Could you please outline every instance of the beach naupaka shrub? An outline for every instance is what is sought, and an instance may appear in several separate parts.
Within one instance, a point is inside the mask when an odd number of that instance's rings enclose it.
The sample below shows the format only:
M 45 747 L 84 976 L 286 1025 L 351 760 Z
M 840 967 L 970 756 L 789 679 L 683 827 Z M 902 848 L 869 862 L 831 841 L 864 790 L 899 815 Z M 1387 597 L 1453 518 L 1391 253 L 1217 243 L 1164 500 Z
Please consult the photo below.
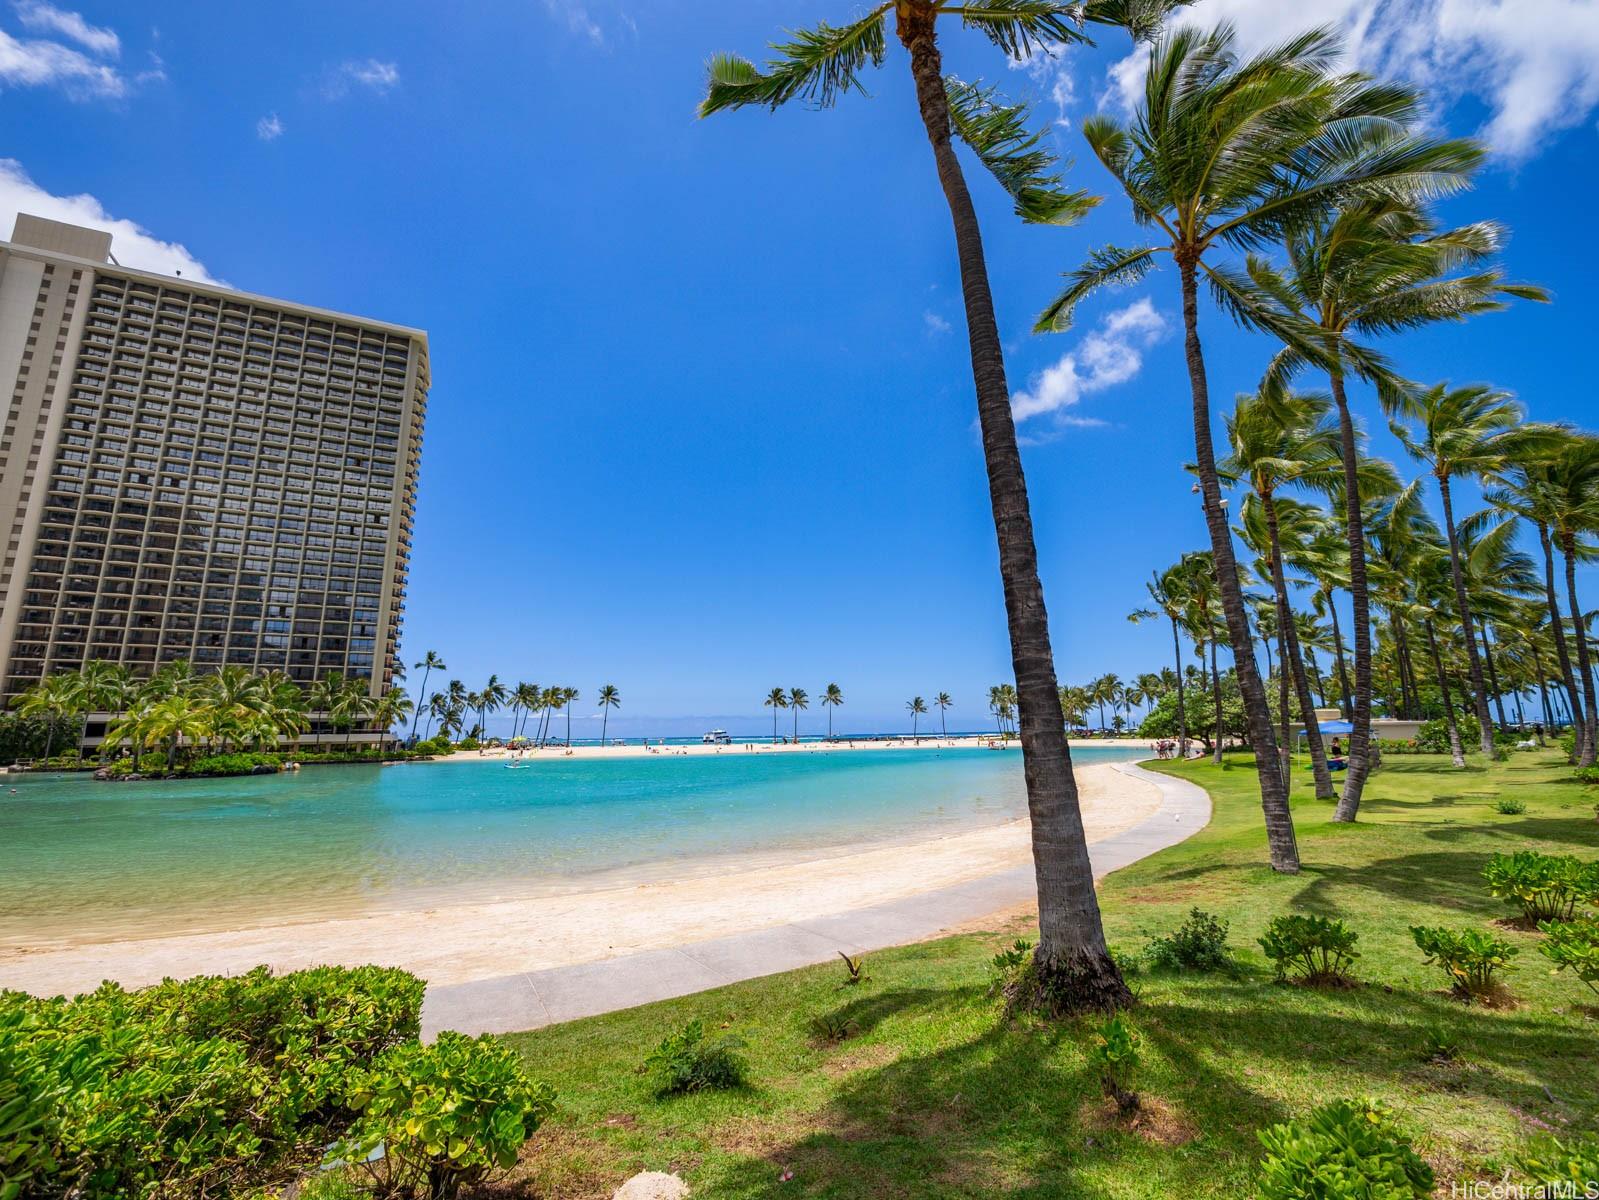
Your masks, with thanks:
M 1571 970 L 1580 981 L 1599 995 L 1599 918 L 1585 917 L 1568 922 L 1547 922 L 1539 927 L 1546 936 L 1539 946 L 1540 952 L 1556 965 L 1556 971 Z
M 330 1159 L 361 1164 L 379 1195 L 452 1200 L 462 1189 L 482 1183 L 492 1172 L 513 1167 L 521 1148 L 552 1112 L 556 1095 L 548 1085 L 530 1080 L 517 1053 L 488 1034 L 475 1038 L 445 1031 L 429 1046 L 410 1041 L 391 1048 L 351 1081 L 350 1102 L 361 1112 L 346 1137 L 330 1151 Z
M 110 983 L 75 999 L 41 999 L 14 992 L 0 993 L 0 1060 L 22 1099 L 10 1102 L 33 1113 L 23 1131 L 34 1144 L 25 1158 L 0 1149 L 0 1165 L 29 1178 L 15 1189 L 18 1198 L 70 1194 L 86 1200 L 217 1196 L 268 1185 L 319 1159 L 325 1146 L 347 1134 L 373 1091 L 377 1065 L 405 1046 L 415 1046 L 424 984 L 406 972 L 374 967 L 326 968 L 276 975 L 263 967 L 238 977 L 207 976 L 130 991 Z
M 1132 1089 L 1133 1079 L 1140 1062 L 1139 1036 L 1121 1014 L 1115 1014 L 1096 1029 L 1090 1053 L 1090 1062 L 1099 1074 L 1103 1093 L 1114 1101 L 1120 1113 L 1127 1115 L 1137 1111 L 1141 1103 L 1139 1095 Z
M 1522 907 L 1524 919 L 1530 924 L 1571 919 L 1578 904 L 1599 902 L 1599 863 L 1585 863 L 1573 856 L 1555 856 L 1532 850 L 1521 850 L 1510 854 L 1496 853 L 1490 859 L 1483 873 L 1491 895 Z
M 1491 997 L 1500 986 L 1495 973 L 1511 969 L 1511 960 L 1520 950 L 1507 941 L 1480 929 L 1452 930 L 1445 927 L 1426 927 L 1412 926 L 1410 930 L 1416 945 L 1422 952 L 1428 965 L 1437 965 L 1448 975 L 1453 994 L 1464 1000 L 1481 1000 Z
M 1422 1200 L 1433 1194 L 1434 1172 L 1414 1151 L 1408 1141 L 1390 1127 L 1386 1108 L 1377 1100 L 1341 1100 L 1320 1107 L 1305 1117 L 1273 1126 L 1257 1134 L 1266 1152 L 1261 1169 L 1260 1196 L 1265 1200 Z
M 1144 955 L 1153 966 L 1163 969 L 1207 973 L 1231 971 L 1234 965 L 1228 942 L 1229 922 L 1196 907 L 1190 910 L 1189 918 L 1170 934 L 1153 938 Z
M 1299 982 L 1315 985 L 1338 984 L 1350 982 L 1350 970 L 1360 954 L 1354 949 L 1359 935 L 1339 920 L 1294 914 L 1275 918 L 1258 941 L 1268 959 L 1272 961 L 1279 979 L 1292 978 Z
M 665 1096 L 705 1090 L 735 1088 L 746 1083 L 748 1068 L 740 1052 L 746 1043 L 734 1034 L 707 1034 L 703 1022 L 695 1018 L 680 1030 L 668 1035 L 646 1060 L 645 1067 L 653 1079 L 657 1095 Z

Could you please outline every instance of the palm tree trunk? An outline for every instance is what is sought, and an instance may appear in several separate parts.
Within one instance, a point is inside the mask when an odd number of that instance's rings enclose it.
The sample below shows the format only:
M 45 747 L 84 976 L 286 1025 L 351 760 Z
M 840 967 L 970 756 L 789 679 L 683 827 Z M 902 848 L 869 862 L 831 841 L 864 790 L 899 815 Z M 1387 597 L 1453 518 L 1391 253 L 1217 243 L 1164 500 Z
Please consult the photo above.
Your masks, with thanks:
M 1409 650 L 1408 636 L 1398 612 L 1391 612 L 1390 617 L 1390 627 L 1394 642 L 1396 671 L 1400 689 L 1399 713 L 1418 720 L 1420 713 L 1420 692 Z
M 602 749 L 607 743 L 608 717 L 608 705 L 602 710 Z
M 1563 529 L 1560 534 L 1564 562 L 1568 604 L 1572 615 L 1572 630 L 1577 652 L 1577 667 L 1583 689 L 1584 719 L 1578 722 L 1583 728 L 1578 740 L 1582 748 L 1578 764 L 1584 766 L 1593 765 L 1595 760 L 1596 740 L 1594 724 L 1596 711 L 1599 707 L 1596 703 L 1595 690 L 1582 612 L 1578 599 L 1575 574 L 1576 556 L 1574 532 Z
M 1126 1006 L 1133 998 L 1106 948 L 1062 714 L 1028 500 L 977 217 L 950 136 L 951 122 L 935 37 L 936 9 L 902 2 L 897 9 L 897 33 L 910 55 L 919 107 L 952 220 L 958 254 L 980 425 L 997 538 L 1021 722 L 1021 735 L 1039 901 L 1040 940 L 1032 962 L 1041 982 L 1066 1008 L 1100 1009 Z
M 1428 619 L 1424 624 L 1431 656 L 1442 696 L 1453 764 L 1456 768 L 1465 768 L 1466 762 L 1448 681 L 1439 651 L 1432 620 Z
M 1210 664 L 1210 679 L 1213 703 L 1213 760 L 1216 767 L 1223 765 L 1223 722 L 1220 678 L 1217 666 L 1216 641 L 1213 636 L 1209 641 Z
M 1545 589 L 1557 659 L 1560 668 L 1575 739 L 1572 761 L 1584 765 L 1593 763 L 1592 748 L 1587 746 L 1586 725 L 1565 635 L 1555 583 L 1555 569 L 1551 535 L 1547 524 L 1537 523 L 1545 564 Z
M 1350 555 L 1349 571 L 1353 618 L 1354 683 L 1353 706 L 1344 785 L 1333 819 L 1339 822 L 1351 822 L 1356 819 L 1370 765 L 1372 678 L 1372 655 L 1369 594 L 1359 479 L 1359 456 L 1354 422 L 1349 410 L 1342 371 L 1336 367 L 1328 373 L 1338 413 L 1341 457 L 1343 466 L 1345 522 Z
M 1331 621 L 1337 670 L 1341 694 L 1340 709 L 1345 720 L 1349 720 L 1352 712 L 1352 692 L 1350 686 L 1343 639 L 1336 607 L 1329 592 L 1327 605 Z
M 1453 517 L 1449 482 L 1447 475 L 1439 474 L 1438 478 L 1450 554 L 1451 571 L 1460 622 L 1467 653 L 1468 670 L 1472 705 L 1479 723 L 1481 751 L 1491 758 L 1494 750 L 1494 728 L 1488 705 L 1482 667 L 1472 618 L 1466 592 L 1458 534 Z
M 1312 762 L 1315 796 L 1319 800 L 1331 800 L 1335 794 L 1301 652 L 1297 629 L 1289 606 L 1287 588 L 1280 543 L 1279 528 L 1273 498 L 1268 494 L 1261 498 L 1266 518 L 1279 627 L 1284 636 L 1284 644 L 1279 654 L 1280 665 L 1286 658 L 1285 671 L 1291 669 Z M 1283 722 L 1286 730 L 1287 719 L 1285 699 Z
M 410 733 L 411 741 L 415 743 L 417 724 L 421 716 L 420 705 L 413 713 L 413 721 Z M 424 667 L 424 677 L 421 684 L 421 689 L 419 693 L 419 697 L 426 697 L 426 686 L 430 672 L 431 667 Z
M 1482 631 L 1482 650 L 1488 681 L 1492 694 L 1499 727 L 1506 727 L 1508 723 L 1503 702 L 1503 695 L 1498 678 L 1493 653 L 1493 642 L 1488 624 L 1484 621 Z
M 1183 673 L 1178 625 L 1176 617 L 1169 614 L 1172 630 L 1174 646 L 1178 715 L 1180 755 L 1183 760 L 1187 759 L 1189 738 L 1186 718 Z
M 1533 659 L 1534 670 L 1537 677 L 1543 715 L 1544 726 L 1552 729 L 1555 723 L 1547 686 L 1547 675 L 1543 668 L 1540 654 L 1535 636 L 1523 635 L 1526 641 Z M 1543 736 L 1540 730 L 1538 744 L 1543 745 Z
M 1208 383 L 1198 329 L 1196 257 L 1189 255 L 1179 258 L 1187 364 L 1191 387 L 1198 473 L 1225 618 L 1232 643 L 1235 666 L 1258 773 L 1272 869 L 1295 874 L 1300 868 L 1292 817 L 1277 760 L 1277 748 L 1265 692 L 1254 658 L 1247 616 L 1229 529 L 1221 498 L 1213 448 Z

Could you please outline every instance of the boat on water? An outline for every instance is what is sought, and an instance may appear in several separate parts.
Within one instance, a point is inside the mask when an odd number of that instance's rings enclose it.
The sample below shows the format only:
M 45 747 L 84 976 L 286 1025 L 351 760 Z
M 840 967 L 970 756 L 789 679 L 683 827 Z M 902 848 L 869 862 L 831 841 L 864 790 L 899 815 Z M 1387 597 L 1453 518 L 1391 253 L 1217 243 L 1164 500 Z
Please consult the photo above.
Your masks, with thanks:
M 702 735 L 702 744 L 717 745 L 731 745 L 731 738 L 727 731 L 722 729 L 714 729 Z

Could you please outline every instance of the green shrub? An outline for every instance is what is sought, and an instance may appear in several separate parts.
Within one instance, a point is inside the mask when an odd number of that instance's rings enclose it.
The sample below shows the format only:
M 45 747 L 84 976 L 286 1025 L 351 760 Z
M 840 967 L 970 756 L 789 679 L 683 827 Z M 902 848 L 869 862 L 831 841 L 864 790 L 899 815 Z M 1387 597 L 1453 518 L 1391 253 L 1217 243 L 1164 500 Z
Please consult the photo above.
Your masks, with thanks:
M 1587 784 L 1599 784 L 1599 765 L 1575 768 L 1574 774 L 1578 781 Z
M 60 1091 L 52 1089 L 53 1080 L 43 1074 L 20 1044 L 26 1035 L 26 1014 L 20 1006 L 8 1005 L 0 1009 L 0 1200 L 13 1200 L 22 1195 L 46 1192 L 45 1180 L 56 1173 L 57 1165 L 52 1151 L 60 1138 L 53 1110 Z
M 255 772 L 257 767 L 268 767 L 275 771 L 280 769 L 282 760 L 279 755 L 260 753 L 233 753 L 224 755 L 212 755 L 199 758 L 179 769 L 181 774 L 199 777 L 213 777 L 247 775 Z
M 347 1136 L 332 1148 L 330 1157 L 361 1163 L 372 1176 L 379 1194 L 450 1200 L 463 1188 L 478 1185 L 495 1170 L 513 1167 L 522 1146 L 551 1114 L 555 1097 L 548 1085 L 527 1078 L 519 1054 L 490 1035 L 473 1038 L 445 1031 L 429 1046 L 410 1041 L 390 1048 L 351 1083 L 350 1103 L 361 1112 Z M 379 1159 L 363 1162 L 380 1144 L 385 1152 Z
M 71 1193 L 89 1200 L 131 1197 L 201 1197 L 260 1183 L 319 1149 L 345 1129 L 354 1114 L 344 1099 L 350 1076 L 374 1055 L 416 1034 L 423 984 L 405 972 L 370 968 L 323 968 L 275 977 L 263 967 L 241 977 L 201 977 L 131 992 L 111 983 L 74 1000 L 41 1000 L 15 993 L 0 994 L 0 1018 L 14 1075 L 40 1094 L 52 1096 L 48 1156 L 54 1163 L 49 1194 Z
M 1566 922 L 1546 922 L 1541 927 L 1546 936 L 1539 946 L 1539 951 L 1556 964 L 1556 973 L 1570 969 L 1580 981 L 1599 994 L 1599 918 L 1585 917 L 1578 920 Z
M 1521 815 L 1527 811 L 1527 806 L 1524 800 L 1518 797 L 1502 797 L 1496 801 L 1495 810 L 1501 814 L 1508 815 Z
M 1495 853 L 1483 871 L 1491 895 L 1520 906 L 1526 921 L 1535 925 L 1547 920 L 1570 920 L 1578 903 L 1592 902 L 1599 897 L 1599 863 L 1585 864 L 1573 856 L 1554 856 L 1531 850 L 1521 850 L 1511 854 Z
M 1546 1195 L 1592 1196 L 1599 1188 L 1599 1139 L 1591 1135 L 1568 1136 L 1565 1141 L 1553 1134 L 1546 1134 L 1531 1141 L 1517 1158 L 1517 1165 L 1531 1180 L 1547 1189 Z
M 646 1070 L 654 1077 L 657 1095 L 670 1095 L 712 1089 L 724 1089 L 742 1086 L 747 1079 L 747 1065 L 739 1052 L 744 1046 L 743 1040 L 730 1033 L 707 1037 L 702 1021 L 696 1019 L 691 1021 L 680 1030 L 667 1036 L 646 1060 Z
M 1279 979 L 1291 976 L 1300 982 L 1311 984 L 1335 984 L 1349 981 L 1349 970 L 1360 954 L 1354 948 L 1359 936 L 1341 921 L 1314 916 L 1289 915 L 1273 919 L 1264 936 L 1258 939 L 1267 958 L 1272 961 Z
M 1097 1028 L 1089 1058 L 1092 1065 L 1098 1072 L 1104 1094 L 1115 1101 L 1119 1111 L 1125 1115 L 1137 1110 L 1140 1104 L 1139 1096 L 1131 1087 L 1140 1060 L 1139 1037 L 1121 1015 L 1117 1013 Z
M 454 749 L 462 751 L 474 751 L 480 748 L 481 744 L 478 739 L 469 736 L 454 745 Z
M 1422 1060 L 1440 1063 L 1459 1061 L 1462 1055 L 1462 1042 L 1457 1032 L 1446 1024 L 1439 1023 L 1428 1026 L 1423 1032 Z
M 1189 918 L 1170 934 L 1152 939 L 1146 951 L 1146 958 L 1156 967 L 1205 973 L 1231 970 L 1234 964 L 1228 944 L 1229 923 L 1196 907 L 1190 910 Z
M 1443 717 L 1425 721 L 1420 727 L 1414 741 L 1419 752 L 1428 753 L 1451 753 L 1447 722 Z M 1480 744 L 1480 728 L 1474 716 L 1462 713 L 1457 719 L 1457 728 L 1462 747 L 1468 753 Z
M 1511 969 L 1510 961 L 1519 951 L 1516 946 L 1481 929 L 1455 931 L 1442 927 L 1412 926 L 1410 930 L 1417 946 L 1422 952 L 1428 965 L 1437 964 L 1449 977 L 1452 991 L 1462 999 L 1481 999 L 1492 995 L 1496 989 L 1495 972 Z
M 809 1021 L 809 1028 L 817 1041 L 834 1042 L 845 1040 L 855 1029 L 855 1020 L 841 1011 L 833 1011 L 816 1015 Z
M 1027 961 L 1033 945 L 1030 940 L 1018 938 L 1013 942 L 1011 947 L 1002 950 L 991 957 L 991 968 L 1001 976 L 1007 975 L 1024 965 Z
M 1320 1107 L 1304 1118 L 1273 1126 L 1257 1134 L 1267 1154 L 1262 1164 L 1260 1195 L 1264 1200 L 1424 1200 L 1431 1195 L 1435 1180 L 1431 1168 L 1416 1154 L 1407 1140 L 1389 1127 L 1386 1109 L 1375 1099 L 1356 1102 L 1341 1100 Z

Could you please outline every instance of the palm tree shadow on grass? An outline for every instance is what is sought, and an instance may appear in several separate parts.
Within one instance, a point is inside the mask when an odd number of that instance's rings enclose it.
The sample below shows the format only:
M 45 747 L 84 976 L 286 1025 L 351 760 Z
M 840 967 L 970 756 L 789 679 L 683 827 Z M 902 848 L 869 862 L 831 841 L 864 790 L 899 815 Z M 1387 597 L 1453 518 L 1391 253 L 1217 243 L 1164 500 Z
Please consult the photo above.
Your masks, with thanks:
M 850 1037 L 858 1037 L 872 1031 L 884 1020 L 921 1006 L 975 1001 L 981 994 L 981 989 L 975 986 L 956 989 L 909 988 L 862 995 L 854 988 L 844 988 L 840 990 L 856 992 L 830 1016 L 836 1021 L 849 1023 Z
M 1352 866 L 1322 863 L 1304 870 L 1309 880 L 1290 901 L 1294 909 L 1329 917 L 1346 914 L 1349 910 L 1335 900 L 1336 894 L 1358 894 L 1358 890 L 1375 891 L 1393 899 L 1411 903 L 1431 905 L 1488 916 L 1504 912 L 1503 903 L 1489 896 L 1482 883 L 1482 869 L 1489 855 L 1472 855 L 1453 850 L 1397 856 Z
M 1425 830 L 1425 836 L 1429 839 L 1446 842 L 1458 841 L 1467 836 L 1487 835 L 1512 841 L 1515 849 L 1523 848 L 1527 842 L 1559 842 L 1591 849 L 1599 848 L 1599 825 L 1590 820 L 1576 818 L 1528 816 L 1517 820 L 1486 821 L 1457 825 L 1443 825 Z

